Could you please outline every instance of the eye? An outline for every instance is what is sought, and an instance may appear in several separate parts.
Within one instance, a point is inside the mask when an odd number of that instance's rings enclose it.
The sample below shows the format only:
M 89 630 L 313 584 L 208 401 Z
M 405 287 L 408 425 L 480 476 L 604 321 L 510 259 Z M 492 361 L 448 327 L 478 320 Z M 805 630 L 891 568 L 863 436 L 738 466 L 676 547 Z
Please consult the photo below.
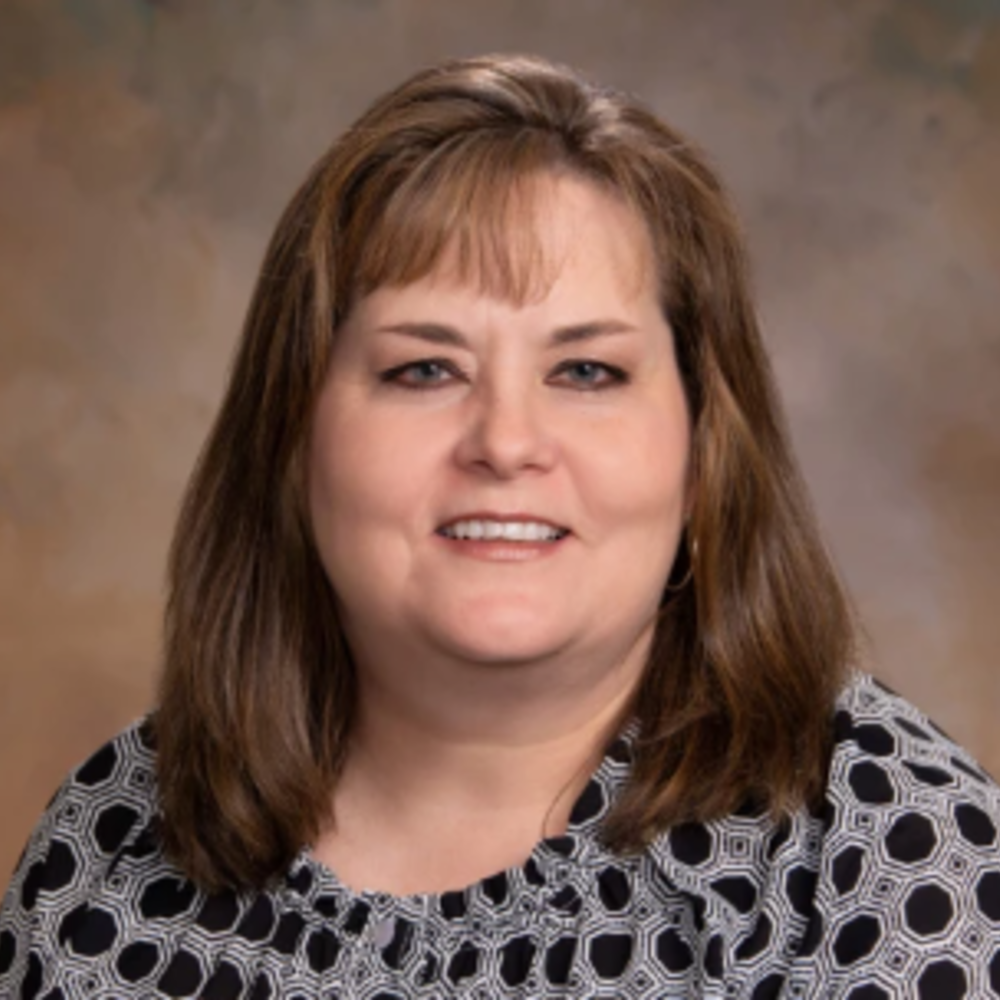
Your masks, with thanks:
M 559 365 L 552 377 L 561 384 L 568 383 L 571 387 L 587 390 L 597 390 L 627 383 L 630 377 L 623 369 L 606 363 L 588 359 L 571 359 Z
M 379 377 L 381 382 L 415 390 L 431 389 L 449 382 L 454 378 L 460 378 L 461 374 L 452 363 L 444 359 L 432 359 L 419 360 L 396 366 L 381 373 Z

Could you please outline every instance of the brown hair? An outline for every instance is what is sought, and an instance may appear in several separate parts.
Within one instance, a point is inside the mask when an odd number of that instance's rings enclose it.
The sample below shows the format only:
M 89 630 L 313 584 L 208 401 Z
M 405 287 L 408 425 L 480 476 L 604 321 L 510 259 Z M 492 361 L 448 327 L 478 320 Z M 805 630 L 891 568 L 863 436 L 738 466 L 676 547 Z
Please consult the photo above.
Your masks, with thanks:
M 449 249 L 468 280 L 519 299 L 528 294 L 535 274 L 528 181 L 541 173 L 570 172 L 624 199 L 649 226 L 665 310 L 693 417 L 694 506 L 687 533 L 698 545 L 683 545 L 672 579 L 691 581 L 665 595 L 653 650 L 632 708 L 639 730 L 633 777 L 604 825 L 605 839 L 618 851 L 636 850 L 673 823 L 717 817 L 751 804 L 779 813 L 822 796 L 833 703 L 852 653 L 852 616 L 821 543 L 791 454 L 753 305 L 742 238 L 719 181 L 691 143 L 629 97 L 585 83 L 570 71 L 530 57 L 488 57 L 453 62 L 422 72 L 381 98 L 319 161 L 286 210 L 267 249 L 223 403 L 186 493 L 171 553 L 163 673 L 155 722 L 163 828 L 167 850 L 191 878 L 206 887 L 263 884 L 281 872 L 327 817 L 356 706 L 352 664 L 304 511 L 304 456 L 313 411 L 338 327 L 355 300 L 381 285 L 406 283 L 428 273 Z

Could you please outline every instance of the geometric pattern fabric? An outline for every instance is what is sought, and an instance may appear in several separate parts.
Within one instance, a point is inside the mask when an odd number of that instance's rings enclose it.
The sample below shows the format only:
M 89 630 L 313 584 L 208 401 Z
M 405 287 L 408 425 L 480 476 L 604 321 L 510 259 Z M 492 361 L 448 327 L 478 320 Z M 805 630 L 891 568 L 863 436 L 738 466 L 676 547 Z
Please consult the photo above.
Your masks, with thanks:
M 780 824 L 750 810 L 714 822 L 674 827 L 638 856 L 613 856 L 599 842 L 600 821 L 629 773 L 629 733 L 617 738 L 576 804 L 566 835 L 539 842 L 526 862 L 460 891 L 400 898 L 348 889 L 303 849 L 279 883 L 264 891 L 204 894 L 162 856 L 156 833 L 155 749 L 140 722 L 95 753 L 58 791 L 26 848 L 0 912 L 0 997 L 59 998 L 133 997 L 267 998 L 556 997 L 810 998 L 951 1000 L 1000 996 L 1000 791 L 975 763 L 914 708 L 866 675 L 857 674 L 838 700 L 835 748 L 824 809 L 814 816 L 802 810 Z

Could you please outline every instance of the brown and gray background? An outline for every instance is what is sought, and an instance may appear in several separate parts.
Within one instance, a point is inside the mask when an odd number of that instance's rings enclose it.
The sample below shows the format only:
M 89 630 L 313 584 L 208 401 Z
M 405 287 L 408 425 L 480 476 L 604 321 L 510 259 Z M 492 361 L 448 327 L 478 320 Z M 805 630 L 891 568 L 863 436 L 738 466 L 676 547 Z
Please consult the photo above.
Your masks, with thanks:
M 237 0 L 0 0 L 0 883 L 46 800 L 69 767 L 148 706 L 157 664 L 164 560 L 181 489 L 215 408 L 263 245 L 284 203 L 313 160 L 370 99 L 414 69 L 445 56 L 516 50 L 540 52 L 639 95 L 706 146 L 730 181 L 755 251 L 761 307 L 800 456 L 833 552 L 867 622 L 871 668 L 929 712 L 996 773 L 1000 766 L 1000 0 Z

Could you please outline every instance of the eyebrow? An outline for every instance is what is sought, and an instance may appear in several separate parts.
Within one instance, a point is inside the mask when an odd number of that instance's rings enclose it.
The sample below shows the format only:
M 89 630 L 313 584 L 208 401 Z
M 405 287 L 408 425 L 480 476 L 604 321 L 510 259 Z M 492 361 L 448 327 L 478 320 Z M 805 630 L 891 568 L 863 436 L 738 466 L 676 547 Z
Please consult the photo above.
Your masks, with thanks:
M 610 335 L 638 332 L 638 328 L 622 321 L 609 319 L 592 321 L 555 328 L 549 336 L 549 347 L 583 342 Z M 456 328 L 444 324 L 421 322 L 405 322 L 377 327 L 375 333 L 392 333 L 411 337 L 431 343 L 468 349 L 470 344 L 467 338 Z

